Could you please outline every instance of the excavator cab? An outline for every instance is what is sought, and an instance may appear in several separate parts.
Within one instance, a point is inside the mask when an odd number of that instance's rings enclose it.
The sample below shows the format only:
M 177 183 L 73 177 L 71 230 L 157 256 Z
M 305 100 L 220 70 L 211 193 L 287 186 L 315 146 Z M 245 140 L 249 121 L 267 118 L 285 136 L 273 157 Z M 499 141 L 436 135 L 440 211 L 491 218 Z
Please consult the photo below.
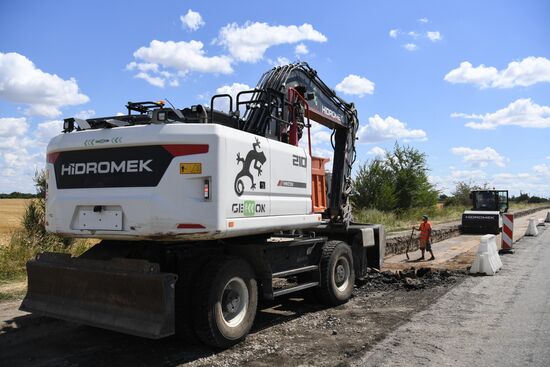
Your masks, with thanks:
M 471 192 L 470 196 L 472 200 L 473 205 L 472 210 L 479 211 L 498 211 L 501 213 L 506 213 L 509 207 L 508 204 L 508 190 L 477 190 Z

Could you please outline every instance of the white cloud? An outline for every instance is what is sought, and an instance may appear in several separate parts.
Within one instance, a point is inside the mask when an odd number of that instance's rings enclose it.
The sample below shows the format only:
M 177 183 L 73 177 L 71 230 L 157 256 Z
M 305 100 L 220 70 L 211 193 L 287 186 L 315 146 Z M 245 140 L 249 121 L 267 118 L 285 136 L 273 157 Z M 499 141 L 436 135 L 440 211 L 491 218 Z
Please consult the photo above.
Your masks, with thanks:
M 436 42 L 442 40 L 442 36 L 439 31 L 428 31 L 427 33 L 426 31 L 426 36 L 431 40 L 429 41 Z
M 134 70 L 138 70 L 142 72 L 151 72 L 158 73 L 159 71 L 159 65 L 152 63 L 138 63 L 134 61 L 133 61 L 126 65 L 126 69 L 129 70 L 133 71 Z
M 513 194 L 518 194 L 519 192 L 528 193 L 531 195 L 547 196 L 550 194 L 547 183 L 547 178 L 550 178 L 550 168 L 549 166 L 545 178 L 544 174 L 544 167 L 540 173 L 536 171 L 542 167 L 535 166 L 533 169 L 536 173 L 519 172 L 521 173 L 503 173 L 492 175 L 491 185 L 497 188 L 501 188 L 509 190 Z
M 89 119 L 95 116 L 95 110 L 91 109 L 87 109 L 89 110 L 85 110 L 78 112 L 75 116 L 76 118 L 85 119 Z
M 14 151 L 5 152 L 2 154 L 4 162 L 3 169 L 13 170 L 16 175 L 34 172 L 36 169 L 37 164 L 35 164 L 37 159 L 42 155 L 38 154 L 30 154 L 25 150 L 18 150 Z M 9 176 L 14 176 L 13 174 L 9 174 Z
M 310 119 L 311 127 L 311 134 L 312 152 L 313 156 L 320 157 L 328 158 L 332 159 L 334 152 L 331 146 L 330 140 L 331 134 L 331 130 L 320 124 Z M 299 146 L 304 149 L 308 150 L 308 138 L 307 129 L 304 129 L 302 137 L 299 142 Z M 327 164 L 327 169 L 329 169 L 329 165 Z
M 547 196 L 550 194 L 547 183 L 547 179 L 550 178 L 550 167 L 542 167 L 536 166 L 532 168 L 536 173 L 528 172 L 513 173 L 509 172 L 490 175 L 479 169 L 471 170 L 460 170 L 452 169 L 450 174 L 445 176 L 434 176 L 430 177 L 430 181 L 443 188 L 445 193 L 450 194 L 458 181 L 470 182 L 476 185 L 482 185 L 487 184 L 498 189 L 508 189 L 512 195 L 517 195 L 521 192 L 527 192 L 532 195 Z
M 268 63 L 273 66 L 281 66 L 290 64 L 291 62 L 288 58 L 284 57 L 277 57 L 277 59 L 275 60 L 268 59 Z
M 157 77 L 150 75 L 145 72 L 139 72 L 138 74 L 134 75 L 135 78 L 142 79 L 146 81 L 150 84 L 152 85 L 160 88 L 164 88 L 165 84 L 165 79 L 161 77 Z
M 427 136 L 423 130 L 417 129 L 407 129 L 406 124 L 390 116 L 383 118 L 377 114 L 376 115 L 368 119 L 368 124 L 359 128 L 358 135 L 360 142 L 365 143 L 381 142 L 387 140 L 409 139 L 426 140 Z
M 300 26 L 271 26 L 266 23 L 261 23 L 257 22 L 253 23 L 248 22 L 242 27 L 235 23 L 228 24 L 220 30 L 219 35 L 216 42 L 228 49 L 231 55 L 237 60 L 245 62 L 256 62 L 263 58 L 265 52 L 269 48 L 276 45 L 297 43 L 303 41 L 326 42 L 328 38 L 318 31 L 314 29 L 312 25 L 305 23 Z
M 384 157 L 386 153 L 386 150 L 380 147 L 376 146 L 372 148 L 367 152 L 368 155 L 372 155 L 376 157 Z
M 180 16 L 180 19 L 183 27 L 189 29 L 187 30 L 195 31 L 206 24 L 205 23 L 201 15 L 201 14 L 190 9 L 189 9 L 187 13 L 184 15 Z
M 319 144 L 324 144 L 329 145 L 331 140 L 331 130 L 320 124 L 314 121 L 310 120 L 311 125 L 311 132 L 312 142 L 314 145 Z M 305 135 L 307 140 L 307 131 L 304 131 L 304 135 Z
M 401 33 L 399 29 L 391 29 L 389 32 L 389 36 L 392 38 L 397 38 L 399 35 Z
M 408 44 L 404 44 L 403 47 L 408 51 L 415 51 L 419 48 L 418 47 L 416 44 L 412 43 L 406 43 Z
M 61 114 L 60 108 L 64 106 L 82 104 L 88 102 L 89 98 L 85 95 L 79 92 L 79 88 L 76 80 L 72 78 L 65 80 L 54 74 L 46 73 L 39 69 L 28 59 L 24 56 L 17 53 L 0 53 L 0 97 L 14 103 L 19 103 L 28 105 L 26 112 L 31 115 L 41 115 L 51 117 L 57 116 Z
M 550 165 L 544 164 L 534 165 L 533 169 L 537 175 L 548 178 L 550 178 Z
M 466 83 L 478 85 L 481 88 L 509 88 L 517 86 L 529 86 L 537 83 L 550 82 L 550 62 L 547 58 L 530 56 L 520 61 L 515 61 L 508 64 L 507 68 L 499 71 L 494 67 L 488 67 L 482 64 L 476 67 L 467 61 L 462 62 L 458 68 L 452 70 L 444 76 L 444 80 L 454 84 L 459 83 Z
M 420 23 L 421 23 L 425 24 L 429 22 L 429 19 L 425 17 L 423 17 L 416 20 Z
M 59 120 L 51 120 L 53 121 L 48 121 L 40 123 L 35 131 L 35 136 L 41 141 L 46 143 L 52 138 L 57 135 L 61 134 L 63 127 L 63 121 Z
M 351 74 L 344 78 L 341 82 L 336 85 L 335 90 L 341 92 L 351 95 L 357 95 L 362 98 L 365 94 L 373 94 L 375 86 L 376 84 L 366 78 L 357 75 Z
M 463 161 L 470 164 L 474 167 L 480 167 L 482 168 L 488 166 L 489 163 L 492 163 L 499 167 L 505 167 L 505 157 L 501 156 L 495 149 L 488 147 L 483 148 L 485 149 L 474 149 L 466 147 L 455 147 L 451 148 L 451 152 L 456 155 L 463 156 Z
M 34 192 L 34 187 L 32 179 L 36 170 L 43 168 L 45 159 L 44 151 L 46 144 L 42 144 L 35 139 L 31 139 L 26 135 L 15 135 L 10 137 L 0 139 L 0 192 L 10 192 L 14 191 L 25 192 Z
M 0 118 L 0 137 L 6 137 L 19 136 L 23 135 L 27 132 L 28 128 L 28 124 L 25 117 L 20 118 Z
M 415 39 L 420 37 L 420 34 L 418 32 L 414 31 L 410 31 L 407 33 L 410 37 L 415 38 Z
M 136 59 L 144 60 L 147 63 L 161 65 L 166 68 L 173 68 L 184 74 L 193 71 L 207 73 L 214 73 L 229 74 L 233 72 L 229 58 L 225 56 L 217 56 L 209 57 L 205 55 L 202 42 L 192 40 L 188 42 L 182 41 L 178 42 L 170 41 L 163 42 L 157 40 L 153 40 L 148 47 L 142 47 L 133 53 Z
M 233 109 L 236 110 L 236 97 L 239 92 L 252 89 L 247 84 L 237 83 L 236 82 L 230 85 L 225 85 L 220 87 L 216 89 L 216 94 L 228 94 L 232 96 L 233 100 Z M 220 98 L 215 101 L 215 109 L 227 112 L 229 111 L 229 102 L 227 98 Z M 239 101 L 245 101 L 250 99 L 251 95 L 243 95 Z M 244 111 L 242 105 L 240 108 L 242 114 Z
M 25 192 L 34 192 L 33 178 L 36 171 L 44 168 L 46 145 L 51 136 L 59 134 L 62 128 L 62 121 L 51 121 L 40 123 L 31 130 L 27 118 L 0 118 L 0 192 L 10 192 L 14 191 Z
M 498 70 L 493 67 L 485 67 L 483 64 L 475 68 L 474 68 L 470 62 L 465 61 L 461 63 L 459 67 L 448 72 L 443 79 L 453 84 L 458 83 L 468 83 L 477 84 L 482 87 L 488 87 L 498 76 Z
M 298 55 L 305 55 L 309 53 L 309 51 L 307 47 L 304 43 L 299 43 L 301 44 L 296 45 L 295 50 L 295 54 Z
M 547 156 L 546 159 L 550 160 L 550 156 Z
M 484 171 L 480 170 L 452 170 L 450 175 L 450 179 L 454 182 L 461 181 L 475 181 L 482 180 L 486 178 L 486 174 Z
M 0 141 L 0 150 L 15 150 L 24 148 L 31 145 L 31 144 L 35 142 L 31 140 L 24 136 L 11 136 L 7 137 L 3 137 Z
M 532 178 L 532 176 L 528 173 L 516 173 L 518 174 L 510 173 L 501 173 L 497 174 L 493 174 L 493 180 L 500 182 L 504 182 L 520 180 L 527 180 Z
M 550 106 L 541 106 L 531 101 L 531 98 L 519 99 L 511 103 L 506 107 L 492 113 L 487 113 L 483 115 L 458 113 L 451 114 L 451 117 L 459 117 L 472 120 L 466 123 L 466 126 L 475 129 L 483 129 L 488 130 L 497 128 L 499 126 L 517 126 L 525 128 L 546 128 L 550 127 Z
M 178 78 L 186 75 L 191 72 L 230 74 L 233 72 L 230 58 L 226 56 L 207 56 L 202 42 L 192 40 L 188 42 L 182 41 L 177 42 L 171 41 L 162 42 L 164 41 L 153 40 L 148 47 L 142 47 L 135 51 L 133 55 L 137 61 L 132 61 L 126 66 L 127 70 L 138 71 L 135 77 L 143 79 L 155 86 L 160 87 L 164 87 L 166 82 L 171 86 L 179 86 Z
M 32 131 L 22 134 L 0 139 L 0 192 L 9 192 L 13 191 L 28 192 L 34 192 L 33 178 L 36 171 L 44 168 L 46 146 L 48 142 L 52 137 L 61 133 L 63 122 L 60 120 L 41 122 Z M 90 111 L 82 111 L 88 113 Z
M 479 119 L 483 117 L 483 115 L 475 114 L 470 114 L 454 112 L 450 114 L 450 117 L 455 118 L 475 119 Z
M 334 151 L 331 149 L 324 148 L 316 146 L 312 146 L 312 155 L 315 157 L 333 159 L 334 155 Z M 327 162 L 325 166 L 326 171 L 327 170 L 331 170 L 332 166 L 333 165 Z
M 438 189 L 447 194 L 451 194 L 455 187 L 458 182 L 469 182 L 480 185 L 486 182 L 487 174 L 482 170 L 477 169 L 473 170 L 458 170 L 450 166 L 450 174 L 442 176 L 435 175 L 429 176 L 429 180 L 431 183 L 436 185 Z

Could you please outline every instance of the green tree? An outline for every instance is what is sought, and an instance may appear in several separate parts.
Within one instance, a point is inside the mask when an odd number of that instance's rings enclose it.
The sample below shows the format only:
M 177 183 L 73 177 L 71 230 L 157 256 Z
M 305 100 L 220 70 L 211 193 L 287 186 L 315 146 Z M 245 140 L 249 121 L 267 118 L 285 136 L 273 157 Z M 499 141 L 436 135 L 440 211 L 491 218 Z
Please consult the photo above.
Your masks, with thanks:
M 398 198 L 397 209 L 405 209 L 413 207 L 429 207 L 435 205 L 437 201 L 438 193 L 436 189 L 429 183 L 427 173 L 428 171 L 426 159 L 426 155 L 413 147 L 407 146 L 401 146 L 396 142 L 392 152 L 386 152 L 386 161 L 391 173 L 395 178 L 395 192 Z
M 480 190 L 481 186 L 473 184 L 471 181 L 467 182 L 463 181 L 459 181 L 455 183 L 455 188 L 451 194 L 451 197 L 446 200 L 445 205 L 456 205 L 469 206 L 472 204 L 472 200 L 470 198 L 470 192 L 476 190 Z
M 360 167 L 354 182 L 356 194 L 352 199 L 356 209 L 371 208 L 387 211 L 396 209 L 401 210 L 416 207 L 430 207 L 436 204 L 439 192 L 428 182 L 426 155 L 415 148 L 408 146 L 401 146 L 396 143 L 393 150 L 386 153 L 385 157 L 372 160 L 367 162 Z
M 383 160 L 379 159 L 375 159 L 360 166 L 355 181 L 355 194 L 352 198 L 352 202 L 356 208 L 373 208 L 381 210 L 390 210 L 394 209 L 397 203 L 397 197 L 394 189 L 395 185 L 395 181 Z

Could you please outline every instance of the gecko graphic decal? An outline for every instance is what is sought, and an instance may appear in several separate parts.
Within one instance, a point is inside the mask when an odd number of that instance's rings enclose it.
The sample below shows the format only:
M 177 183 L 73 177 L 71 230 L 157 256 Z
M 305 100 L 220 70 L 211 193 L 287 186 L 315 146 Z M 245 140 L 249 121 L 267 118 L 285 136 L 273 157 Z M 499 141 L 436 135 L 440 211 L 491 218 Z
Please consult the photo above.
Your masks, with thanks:
M 258 176 L 261 176 L 262 170 L 262 166 L 266 161 L 266 157 L 264 152 L 260 151 L 261 145 L 260 141 L 256 138 L 256 142 L 252 144 L 253 147 L 254 148 L 247 153 L 245 158 L 241 157 L 240 153 L 237 153 L 237 166 L 241 163 L 243 164 L 243 167 L 235 177 L 234 188 L 235 191 L 238 196 L 242 195 L 244 191 L 244 186 L 243 177 L 248 177 L 252 183 L 250 187 L 253 191 L 256 187 L 256 184 L 254 180 L 254 177 L 250 171 L 252 166 L 257 172 Z

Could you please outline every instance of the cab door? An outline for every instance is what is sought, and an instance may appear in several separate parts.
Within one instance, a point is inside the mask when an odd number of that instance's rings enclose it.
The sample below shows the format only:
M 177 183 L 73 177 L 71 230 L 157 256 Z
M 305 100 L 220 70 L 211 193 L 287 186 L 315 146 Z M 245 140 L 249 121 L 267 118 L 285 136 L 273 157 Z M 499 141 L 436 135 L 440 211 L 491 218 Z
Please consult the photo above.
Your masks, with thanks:
M 498 191 L 498 204 L 499 208 L 498 208 L 501 213 L 506 213 L 508 210 L 509 205 L 508 204 L 508 191 Z

